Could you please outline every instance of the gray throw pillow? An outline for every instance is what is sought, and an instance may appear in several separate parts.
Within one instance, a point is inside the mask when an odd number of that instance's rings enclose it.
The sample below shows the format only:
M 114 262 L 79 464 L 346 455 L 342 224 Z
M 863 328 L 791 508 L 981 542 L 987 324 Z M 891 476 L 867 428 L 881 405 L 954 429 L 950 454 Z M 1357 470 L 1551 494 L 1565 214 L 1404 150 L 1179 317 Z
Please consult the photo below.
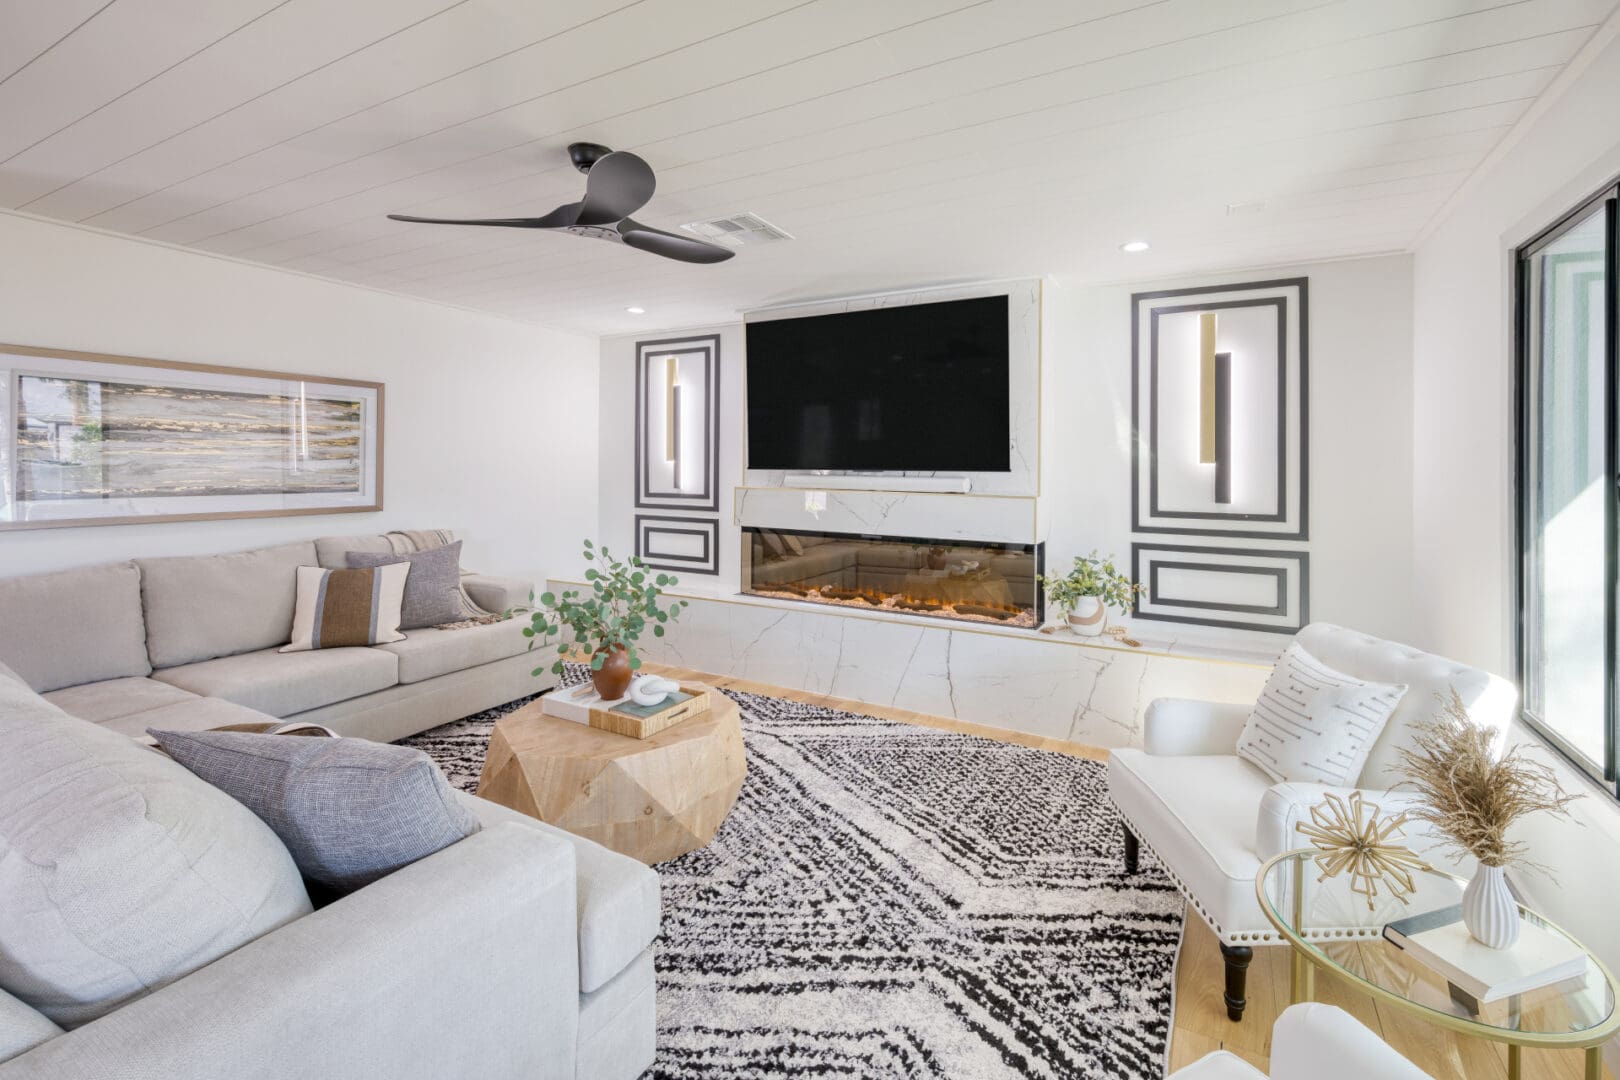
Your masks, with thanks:
M 480 829 L 475 816 L 459 802 L 435 763 L 421 750 L 351 738 L 290 738 L 276 735 L 218 731 L 178 732 L 152 729 L 148 732 L 175 761 L 251 809 L 282 840 L 305 878 L 343 893 L 357 889 L 468 836 Z
M 405 555 L 350 551 L 345 556 L 349 568 L 368 568 L 403 562 L 411 564 L 406 581 L 400 629 L 406 630 L 434 626 L 457 621 L 465 617 L 460 598 L 460 557 L 462 542 L 458 540 L 441 547 Z

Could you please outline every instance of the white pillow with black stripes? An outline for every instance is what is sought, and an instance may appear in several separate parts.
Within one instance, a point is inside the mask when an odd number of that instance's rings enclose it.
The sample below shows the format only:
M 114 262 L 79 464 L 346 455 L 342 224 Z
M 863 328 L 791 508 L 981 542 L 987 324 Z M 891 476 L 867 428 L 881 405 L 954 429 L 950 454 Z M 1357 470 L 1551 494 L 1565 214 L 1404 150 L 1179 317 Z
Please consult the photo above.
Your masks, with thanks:
M 1307 782 L 1349 787 L 1356 783 L 1377 739 L 1408 688 L 1403 684 L 1386 684 L 1359 679 L 1328 667 L 1293 642 L 1276 664 L 1238 740 L 1236 753 L 1279 782 Z

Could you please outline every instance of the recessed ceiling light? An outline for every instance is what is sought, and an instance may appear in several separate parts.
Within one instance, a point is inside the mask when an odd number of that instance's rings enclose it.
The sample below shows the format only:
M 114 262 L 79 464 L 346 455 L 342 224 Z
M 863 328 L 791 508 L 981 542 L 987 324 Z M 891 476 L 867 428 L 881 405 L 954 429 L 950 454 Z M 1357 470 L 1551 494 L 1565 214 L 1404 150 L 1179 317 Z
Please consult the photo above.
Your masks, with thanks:
M 645 308 L 638 306 L 630 306 L 625 309 L 627 313 L 635 315 L 645 314 Z
M 1127 253 L 1138 253 L 1147 251 L 1150 247 L 1149 242 L 1138 240 L 1133 240 L 1120 245 L 1120 250 Z

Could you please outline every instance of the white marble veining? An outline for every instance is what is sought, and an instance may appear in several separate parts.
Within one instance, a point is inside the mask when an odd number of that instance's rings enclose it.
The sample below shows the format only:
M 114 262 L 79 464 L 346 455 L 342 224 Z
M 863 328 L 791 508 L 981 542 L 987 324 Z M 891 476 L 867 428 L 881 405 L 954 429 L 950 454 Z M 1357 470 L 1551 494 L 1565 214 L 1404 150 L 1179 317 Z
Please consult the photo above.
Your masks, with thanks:
M 737 525 L 785 529 L 950 540 L 1011 542 L 1025 544 L 1034 542 L 1036 505 L 1035 498 L 936 493 L 910 493 L 739 487 L 734 491 L 734 520 Z
M 990 627 L 956 627 L 923 618 L 834 612 L 786 602 L 691 596 L 689 606 L 663 637 L 642 642 L 643 654 L 650 661 L 1105 747 L 1141 745 L 1142 712 L 1157 697 L 1192 697 L 1235 702 L 1254 701 L 1269 671 L 1269 662 L 1206 658 L 1169 652 L 1081 642 L 1065 634 L 1049 636 Z
M 1041 432 L 1040 390 L 1041 374 L 1042 283 L 1038 278 L 1012 282 L 920 290 L 865 297 L 835 300 L 749 313 L 744 317 L 751 322 L 1000 295 L 1008 295 L 1009 335 L 1009 471 L 954 473 L 972 478 L 974 493 L 1033 496 L 1038 493 Z M 781 487 L 785 473 L 781 470 L 745 469 L 744 482 L 747 487 L 762 488 Z M 908 472 L 895 475 L 934 476 L 934 472 Z M 1027 532 L 1019 541 L 1028 542 Z

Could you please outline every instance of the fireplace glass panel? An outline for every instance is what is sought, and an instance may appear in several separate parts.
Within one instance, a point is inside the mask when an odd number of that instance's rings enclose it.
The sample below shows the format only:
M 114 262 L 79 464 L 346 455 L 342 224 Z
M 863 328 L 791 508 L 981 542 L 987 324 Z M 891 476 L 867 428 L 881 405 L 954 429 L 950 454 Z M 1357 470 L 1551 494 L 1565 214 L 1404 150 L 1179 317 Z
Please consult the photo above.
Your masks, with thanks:
M 1045 616 L 1039 578 L 1042 571 L 1041 545 L 864 536 L 821 532 L 797 532 L 749 527 L 744 529 L 744 592 L 757 595 L 834 605 L 1024 627 L 1037 627 Z

